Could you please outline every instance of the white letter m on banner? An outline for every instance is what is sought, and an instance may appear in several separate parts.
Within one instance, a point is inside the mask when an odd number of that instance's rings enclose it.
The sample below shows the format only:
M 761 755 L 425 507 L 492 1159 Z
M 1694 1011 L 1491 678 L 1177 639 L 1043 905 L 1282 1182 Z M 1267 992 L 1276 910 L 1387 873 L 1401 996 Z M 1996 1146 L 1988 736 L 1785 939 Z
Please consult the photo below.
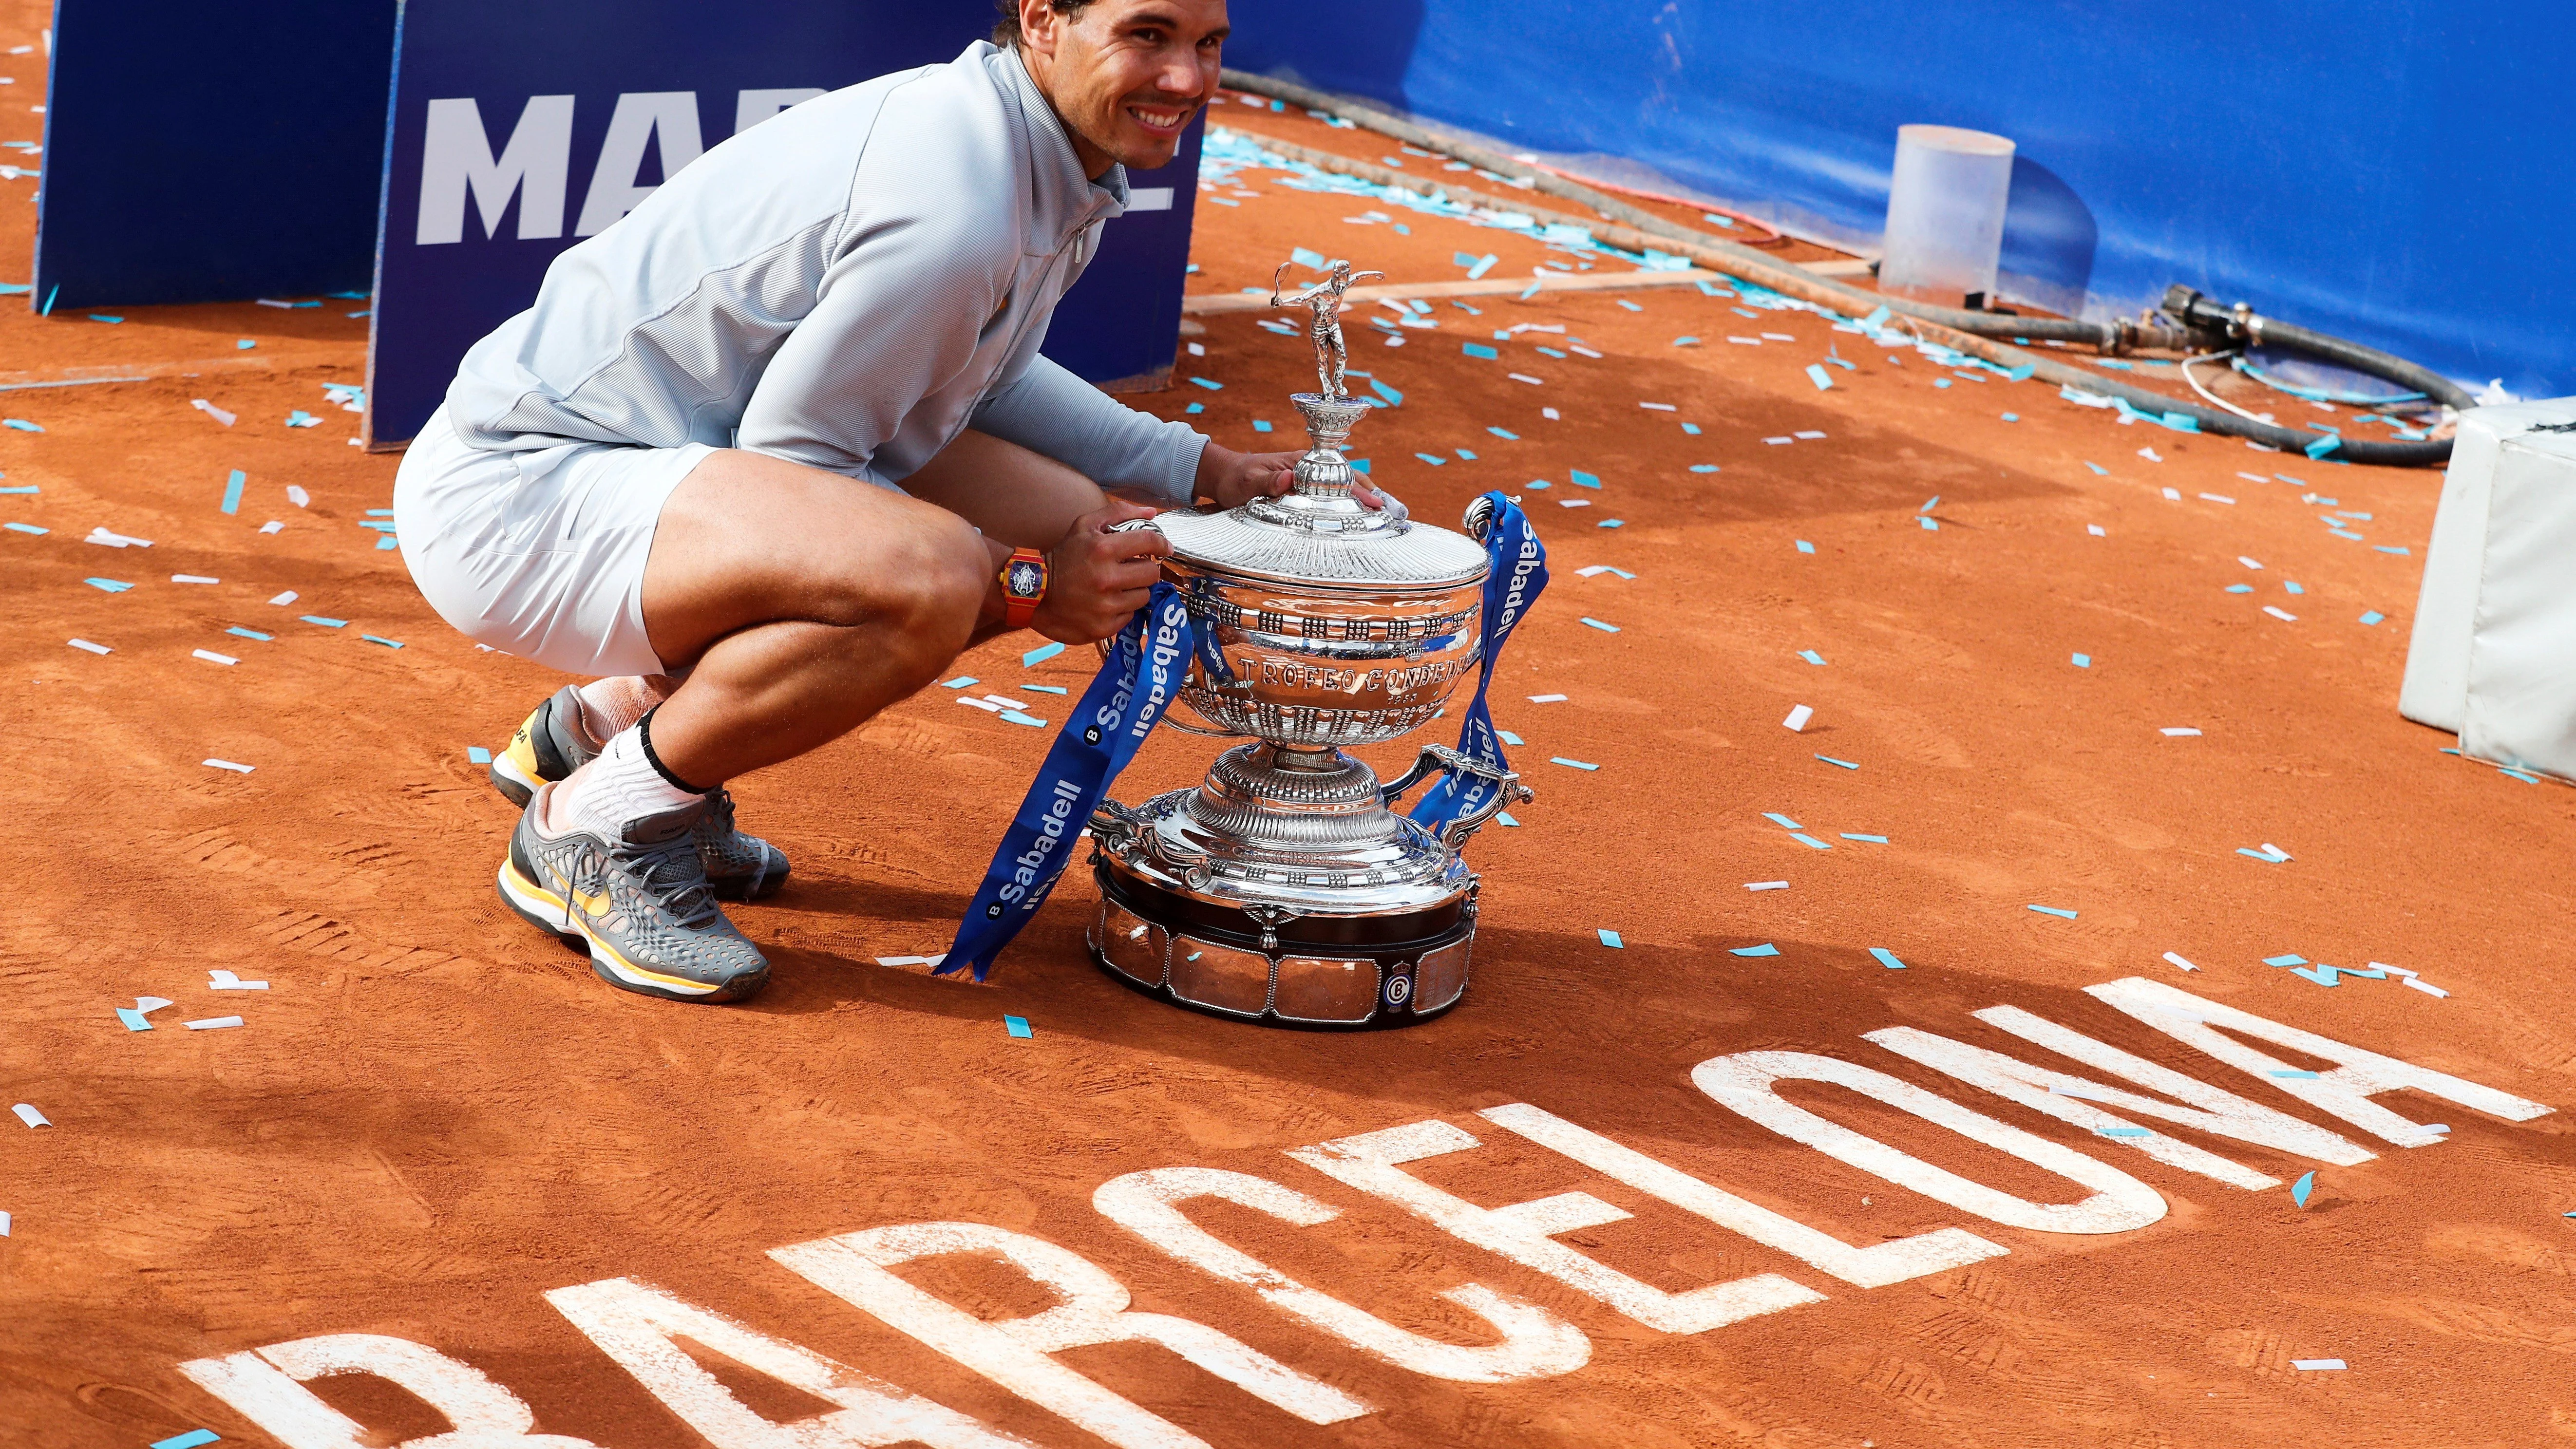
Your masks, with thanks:
M 494 159 L 475 99 L 432 99 L 428 107 L 416 239 L 423 246 L 463 240 L 466 197 L 470 187 L 487 236 L 496 236 L 512 195 L 520 197 L 518 239 L 559 239 L 563 231 L 575 97 L 531 96 L 498 160 Z

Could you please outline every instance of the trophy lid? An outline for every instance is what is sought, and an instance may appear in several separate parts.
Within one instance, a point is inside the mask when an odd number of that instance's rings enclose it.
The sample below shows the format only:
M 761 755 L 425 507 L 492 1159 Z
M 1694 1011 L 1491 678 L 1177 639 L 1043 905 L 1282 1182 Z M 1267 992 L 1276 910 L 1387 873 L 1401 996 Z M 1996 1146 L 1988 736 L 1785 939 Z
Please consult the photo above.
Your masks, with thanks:
M 1294 399 L 1318 445 L 1298 461 L 1293 489 L 1284 496 L 1258 498 L 1229 511 L 1172 511 L 1153 520 L 1181 560 L 1216 572 L 1273 581 L 1356 588 L 1416 589 L 1454 587 L 1482 579 L 1489 570 L 1485 547 L 1462 534 L 1413 520 L 1400 507 L 1370 508 L 1351 495 L 1356 475 L 1337 447 L 1369 406 L 1351 399 L 1299 393 Z

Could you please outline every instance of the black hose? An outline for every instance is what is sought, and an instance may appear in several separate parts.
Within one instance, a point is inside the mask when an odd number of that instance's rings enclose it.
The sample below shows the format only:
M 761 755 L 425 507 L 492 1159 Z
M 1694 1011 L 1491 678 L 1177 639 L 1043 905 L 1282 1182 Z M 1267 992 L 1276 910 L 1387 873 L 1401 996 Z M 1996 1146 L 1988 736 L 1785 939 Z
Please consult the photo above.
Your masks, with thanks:
M 2229 335 L 2239 316 L 2191 292 L 2200 305 L 2171 329 L 2146 322 L 2027 318 L 1937 306 L 1866 292 L 1806 273 L 1784 286 L 1783 275 L 1795 266 L 1750 248 L 1667 220 L 1575 181 L 1531 168 L 1507 156 L 1426 129 L 1366 103 L 1349 101 L 1299 84 L 1227 68 L 1220 79 L 1228 88 L 1273 98 L 1345 120 L 1426 150 L 1437 150 L 1529 189 L 1574 201 L 1641 234 L 1681 244 L 1696 263 L 1812 302 L 1825 295 L 1857 317 L 1879 306 L 1980 339 L 2025 338 L 2079 342 L 2111 355 L 2143 346 L 2195 352 L 2208 337 Z M 1995 345 L 1989 360 L 2031 367 L 2035 376 L 2100 395 L 2121 398 L 2149 414 L 2190 416 L 2203 430 L 2242 437 L 2282 451 L 2304 451 L 2318 435 L 2263 422 L 2071 368 L 2052 359 Z M 2411 387 L 2458 409 L 2476 405 L 2458 386 L 2402 359 L 2313 331 L 2253 316 L 2242 314 L 2262 327 L 2256 340 L 2312 354 Z M 2333 454 L 2353 462 L 2397 466 L 2441 466 L 2451 457 L 2450 439 L 2400 443 L 2341 438 Z M 1417 189 L 1426 184 L 1402 173 L 1383 173 L 1372 178 Z M 1353 173 L 1380 173 L 1383 169 L 1330 156 Z
M 2261 316 L 2244 307 L 2229 309 L 2189 287 L 2177 284 L 2170 288 L 2161 308 L 2189 325 L 2222 329 L 2252 345 L 2270 346 L 2304 354 L 2350 370 L 2371 375 L 2461 411 L 2477 406 L 2474 397 L 2449 379 L 2397 356 L 2316 331 Z

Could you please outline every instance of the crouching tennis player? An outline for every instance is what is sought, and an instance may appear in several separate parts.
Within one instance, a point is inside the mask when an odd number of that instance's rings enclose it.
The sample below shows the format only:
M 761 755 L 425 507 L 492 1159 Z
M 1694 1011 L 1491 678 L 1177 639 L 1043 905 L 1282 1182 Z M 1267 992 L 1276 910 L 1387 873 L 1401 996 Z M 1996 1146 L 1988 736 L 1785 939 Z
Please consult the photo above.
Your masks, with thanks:
M 405 560 L 429 603 L 473 640 L 584 677 L 537 706 L 492 767 L 492 783 L 524 809 L 498 875 L 501 895 L 529 923 L 586 945 L 601 978 L 630 991 L 680 1000 L 734 1001 L 762 986 L 768 963 L 716 904 L 774 891 L 790 868 L 774 846 L 738 830 L 725 781 L 818 748 L 937 679 L 969 645 L 1018 627 L 1076 645 L 1110 637 L 1146 599 L 1168 547 L 1153 530 L 1108 533 L 1108 525 L 1207 497 L 1224 506 L 1287 488 L 1294 454 L 1243 455 L 1113 401 L 1038 353 L 1052 312 L 1129 198 L 1124 168 L 1163 166 L 1218 82 L 1225 0 L 1013 0 L 992 44 L 977 42 L 951 63 L 879 78 L 806 103 L 721 144 L 671 178 L 623 220 L 558 258 L 532 306 L 476 345 L 401 466 L 393 502 Z

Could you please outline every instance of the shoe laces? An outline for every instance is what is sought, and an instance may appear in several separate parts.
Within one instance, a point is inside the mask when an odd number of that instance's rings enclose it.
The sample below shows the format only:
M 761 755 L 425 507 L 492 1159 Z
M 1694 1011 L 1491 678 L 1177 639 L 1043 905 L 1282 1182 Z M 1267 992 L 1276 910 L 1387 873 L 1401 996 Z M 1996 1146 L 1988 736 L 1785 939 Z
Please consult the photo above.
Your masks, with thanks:
M 685 832 L 671 840 L 647 846 L 618 841 L 608 850 L 611 861 L 627 870 L 645 893 L 665 893 L 658 899 L 645 895 L 681 929 L 699 929 L 722 916 L 691 835 Z

